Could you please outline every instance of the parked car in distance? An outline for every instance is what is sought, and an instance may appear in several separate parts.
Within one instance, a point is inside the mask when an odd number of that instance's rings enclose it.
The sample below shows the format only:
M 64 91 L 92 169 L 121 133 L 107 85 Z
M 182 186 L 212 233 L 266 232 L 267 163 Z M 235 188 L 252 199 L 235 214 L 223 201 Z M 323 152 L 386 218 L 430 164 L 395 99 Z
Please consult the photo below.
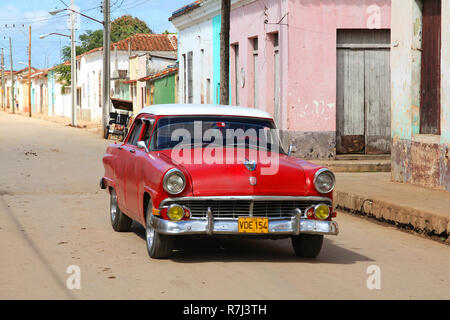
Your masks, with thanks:
M 273 118 L 267 113 L 257 109 L 212 105 L 154 105 L 145 108 L 137 115 L 124 142 L 109 145 L 103 158 L 105 172 L 100 182 L 101 188 L 108 190 L 110 197 L 110 218 L 113 229 L 120 232 L 129 231 L 133 219 L 145 227 L 147 250 L 151 258 L 167 258 L 171 256 L 175 238 L 191 235 L 203 237 L 245 237 L 267 239 L 291 238 L 294 251 L 298 256 L 315 258 L 321 250 L 324 235 L 338 235 L 338 223 L 332 219 L 337 215 L 333 209 L 333 191 L 335 184 L 335 175 L 328 169 L 291 156 L 292 147 L 287 150 L 282 146 Z

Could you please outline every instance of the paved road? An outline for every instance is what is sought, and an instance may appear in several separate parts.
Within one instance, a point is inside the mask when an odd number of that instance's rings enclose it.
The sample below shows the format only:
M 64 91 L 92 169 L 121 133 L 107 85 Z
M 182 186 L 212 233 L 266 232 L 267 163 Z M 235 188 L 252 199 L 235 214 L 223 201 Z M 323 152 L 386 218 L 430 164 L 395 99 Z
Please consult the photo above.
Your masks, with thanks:
M 108 143 L 90 131 L 0 112 L 0 299 L 264 299 L 381 299 L 414 298 L 433 299 L 450 298 L 450 248 L 442 244 L 341 213 L 337 214 L 342 233 L 338 236 L 326 238 L 322 252 L 316 260 L 306 260 L 295 257 L 289 240 L 215 240 L 207 241 L 191 240 L 179 244 L 178 250 L 170 260 L 150 260 L 147 255 L 142 227 L 134 225 L 131 233 L 114 233 L 109 223 L 108 212 L 108 194 L 98 189 L 98 181 L 103 172 L 101 158 Z M 81 290 L 67 290 L 67 267 L 75 264 L 81 269 Z M 372 265 L 380 266 L 381 273 L 381 290 L 368 290 L 366 284 L 368 276 L 367 268 Z

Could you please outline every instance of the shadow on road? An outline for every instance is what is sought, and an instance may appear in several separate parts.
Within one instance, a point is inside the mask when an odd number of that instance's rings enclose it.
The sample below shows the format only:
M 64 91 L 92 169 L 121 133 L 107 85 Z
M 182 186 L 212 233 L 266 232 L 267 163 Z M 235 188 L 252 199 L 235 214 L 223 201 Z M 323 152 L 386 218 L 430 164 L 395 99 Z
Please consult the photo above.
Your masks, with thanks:
M 268 240 L 242 238 L 234 239 L 210 237 L 199 238 L 188 236 L 176 238 L 174 253 L 171 260 L 180 263 L 234 262 L 274 262 L 278 263 L 301 262 L 328 264 L 353 264 L 358 262 L 371 261 L 375 260 L 335 244 L 332 238 L 325 237 L 321 253 L 316 259 L 309 259 L 297 257 L 293 250 L 290 239 Z M 145 229 L 134 221 L 131 230 L 145 242 Z

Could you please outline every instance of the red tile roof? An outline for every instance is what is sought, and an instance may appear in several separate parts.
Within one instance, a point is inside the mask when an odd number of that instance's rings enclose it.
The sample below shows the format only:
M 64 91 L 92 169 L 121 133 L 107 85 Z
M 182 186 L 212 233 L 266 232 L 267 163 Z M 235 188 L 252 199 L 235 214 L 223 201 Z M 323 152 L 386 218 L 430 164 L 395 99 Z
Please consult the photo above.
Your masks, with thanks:
M 178 67 L 174 67 L 172 68 L 168 68 L 161 71 L 153 75 L 148 76 L 138 79 L 138 81 L 149 81 L 164 77 L 175 73 L 178 72 Z
M 131 51 L 177 51 L 177 35 L 173 34 L 137 34 L 128 38 L 111 44 L 111 50 L 114 50 L 115 46 L 120 51 L 128 51 L 128 44 L 131 43 Z M 91 50 L 81 55 L 77 56 L 77 59 L 85 55 L 95 52 L 104 50 L 102 46 Z

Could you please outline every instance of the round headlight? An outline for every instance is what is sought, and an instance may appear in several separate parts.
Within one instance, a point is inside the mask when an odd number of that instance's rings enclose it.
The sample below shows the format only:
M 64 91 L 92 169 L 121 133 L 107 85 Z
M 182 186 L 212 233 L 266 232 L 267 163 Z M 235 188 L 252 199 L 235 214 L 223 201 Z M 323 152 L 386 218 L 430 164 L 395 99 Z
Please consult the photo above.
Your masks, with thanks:
M 183 208 L 179 205 L 175 204 L 171 204 L 173 205 L 170 205 L 167 211 L 167 214 L 170 219 L 174 221 L 179 221 L 183 218 L 185 213 Z
M 170 169 L 165 175 L 163 181 L 163 186 L 164 190 L 173 195 L 181 193 L 184 189 L 186 184 L 185 176 L 184 175 L 180 170 L 176 169 Z
M 330 170 L 326 169 L 321 169 L 316 172 L 314 179 L 314 185 L 317 191 L 323 194 L 325 194 L 330 192 L 334 189 L 335 185 L 335 177 L 333 173 Z
M 319 205 L 317 205 L 314 209 L 314 214 L 318 220 L 325 220 L 329 217 L 330 213 L 329 207 L 327 205 L 321 204 Z

